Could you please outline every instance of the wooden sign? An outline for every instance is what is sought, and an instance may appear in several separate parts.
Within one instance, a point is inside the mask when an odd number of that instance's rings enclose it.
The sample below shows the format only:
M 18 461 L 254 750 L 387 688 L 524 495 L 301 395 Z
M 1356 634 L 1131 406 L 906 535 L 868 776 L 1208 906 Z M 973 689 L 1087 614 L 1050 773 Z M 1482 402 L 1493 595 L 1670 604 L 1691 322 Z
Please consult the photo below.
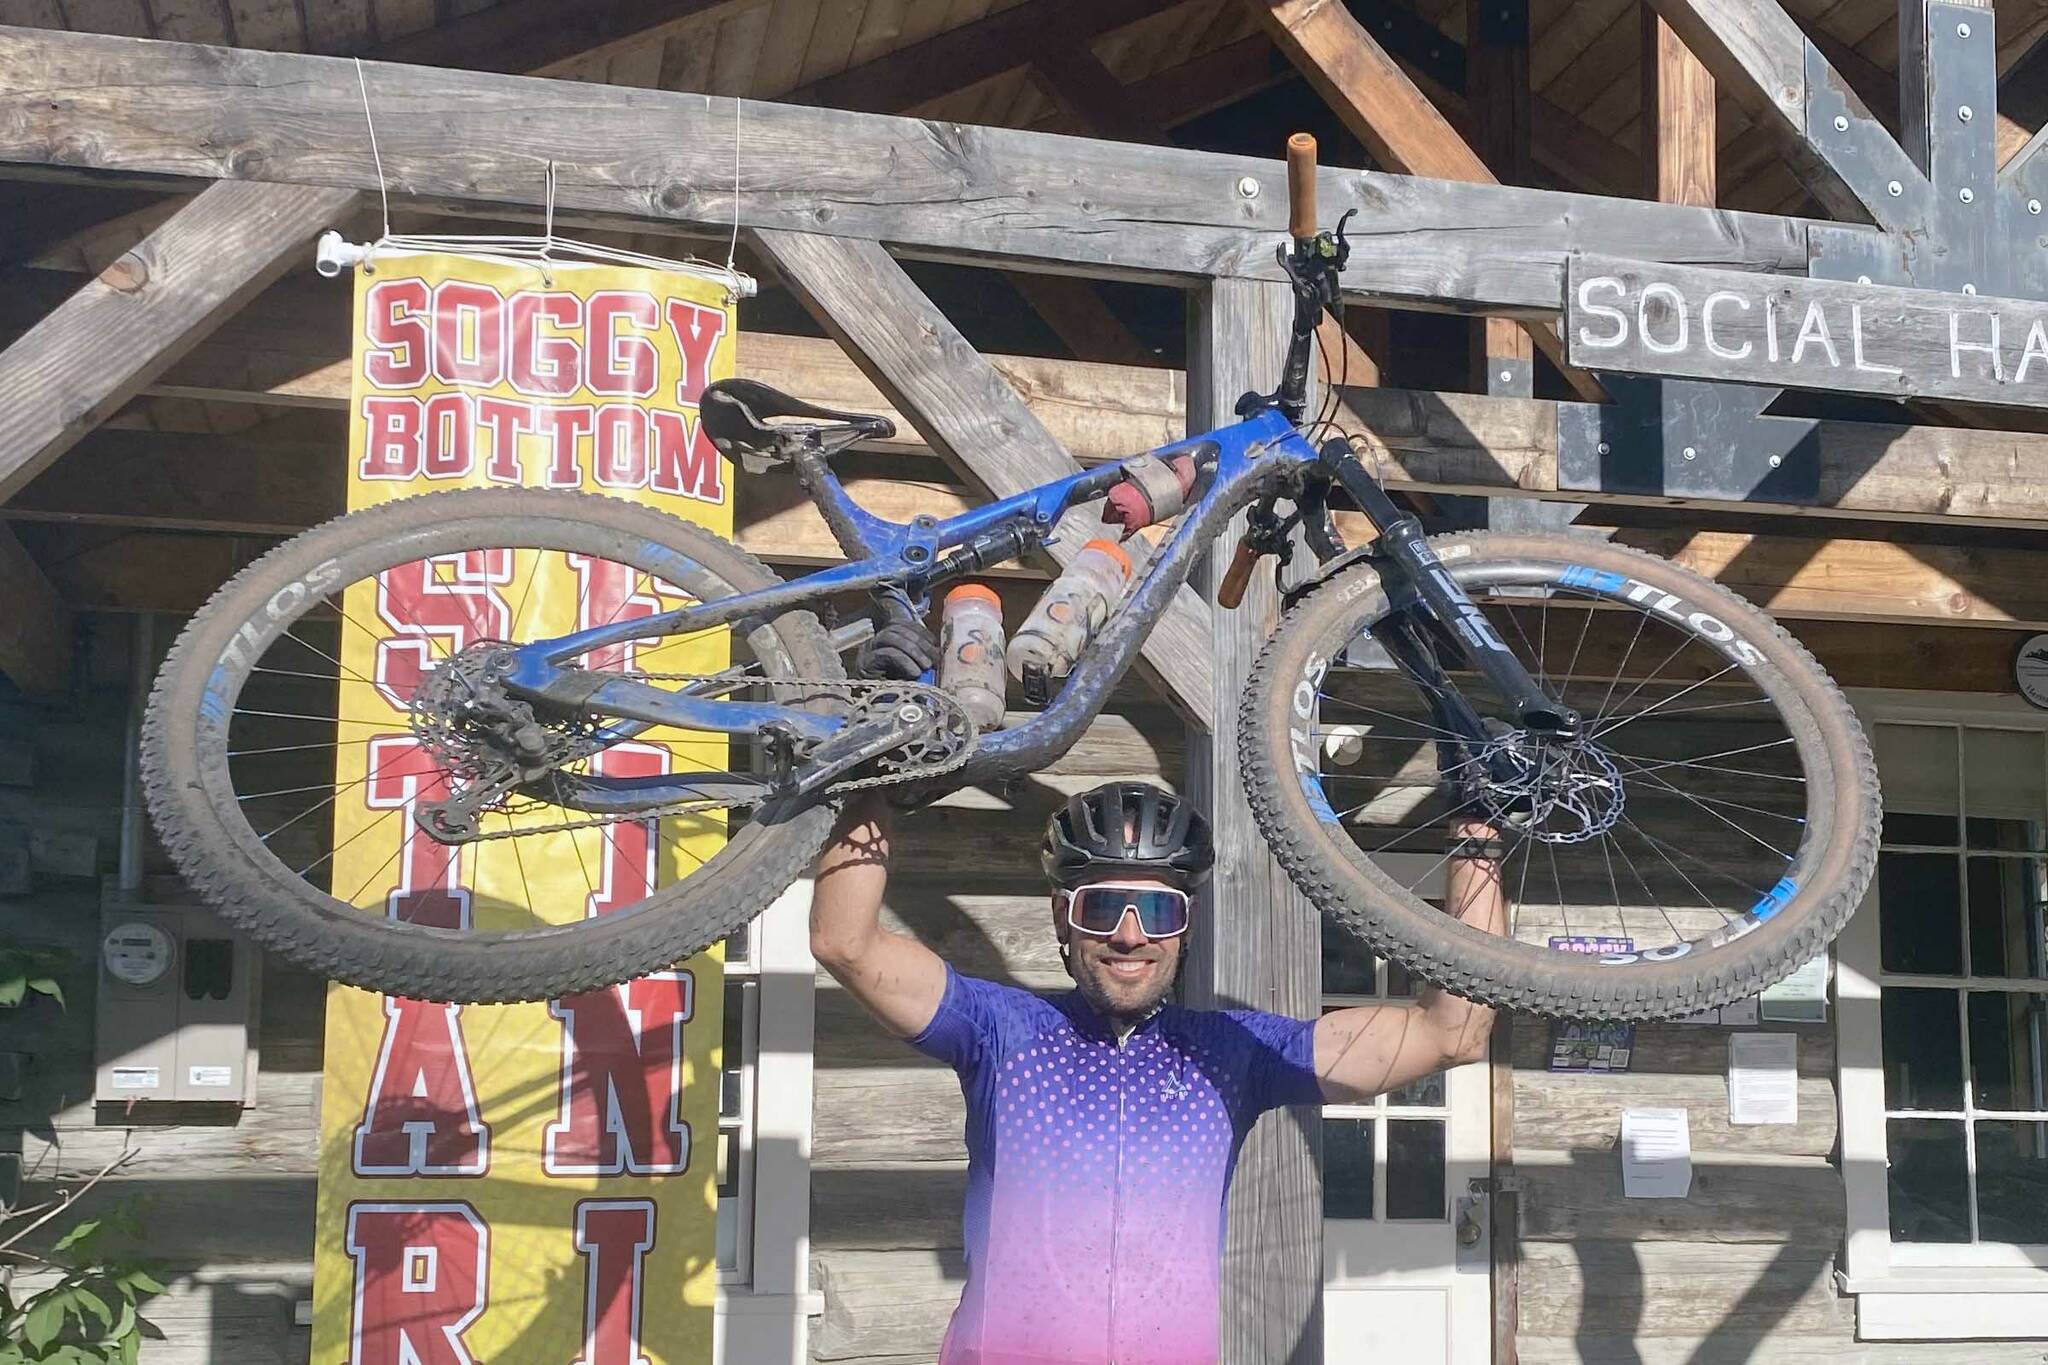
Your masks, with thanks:
M 1588 256 L 1574 256 L 1567 271 L 1566 333 L 1570 363 L 1597 370 L 1876 394 L 1893 398 L 1923 397 L 2048 408 L 2048 303 Z

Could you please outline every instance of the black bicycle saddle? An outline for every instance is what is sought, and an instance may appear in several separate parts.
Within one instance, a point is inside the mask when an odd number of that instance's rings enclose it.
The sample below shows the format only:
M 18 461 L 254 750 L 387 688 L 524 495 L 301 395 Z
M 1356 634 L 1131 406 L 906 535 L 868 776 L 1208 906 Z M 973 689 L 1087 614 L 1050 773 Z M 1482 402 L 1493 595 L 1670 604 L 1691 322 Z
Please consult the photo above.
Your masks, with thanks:
M 890 419 L 880 416 L 827 409 L 796 398 L 758 381 L 736 377 L 707 384 L 700 398 L 700 421 L 715 448 L 730 458 L 749 453 L 787 459 L 796 446 L 813 440 L 833 448 L 861 439 L 884 439 L 894 435 L 896 428 Z M 808 423 L 773 425 L 773 420 L 784 418 L 812 419 Z

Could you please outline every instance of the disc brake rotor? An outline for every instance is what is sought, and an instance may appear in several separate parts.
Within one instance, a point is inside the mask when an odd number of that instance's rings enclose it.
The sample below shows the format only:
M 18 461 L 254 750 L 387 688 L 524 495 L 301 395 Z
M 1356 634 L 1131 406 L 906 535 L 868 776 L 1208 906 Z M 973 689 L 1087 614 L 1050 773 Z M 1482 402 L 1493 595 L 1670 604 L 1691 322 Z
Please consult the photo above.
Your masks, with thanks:
M 1510 730 L 1493 737 L 1480 749 L 1476 766 L 1484 775 L 1477 798 L 1492 820 L 1538 841 L 1555 844 L 1580 843 L 1605 833 L 1621 820 L 1626 802 L 1621 770 L 1599 746 L 1583 743 L 1561 745 L 1538 739 L 1525 730 Z

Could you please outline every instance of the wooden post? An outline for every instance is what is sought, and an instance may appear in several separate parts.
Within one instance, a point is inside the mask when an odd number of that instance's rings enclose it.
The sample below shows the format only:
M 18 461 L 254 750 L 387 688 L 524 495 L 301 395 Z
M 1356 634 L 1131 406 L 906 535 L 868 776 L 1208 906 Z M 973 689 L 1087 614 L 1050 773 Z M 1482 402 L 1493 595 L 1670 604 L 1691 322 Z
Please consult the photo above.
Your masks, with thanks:
M 1528 0 L 1467 0 L 1466 93 L 1472 121 L 1474 149 L 1497 181 L 1509 184 L 1527 184 L 1530 174 L 1531 91 L 1529 73 L 1530 26 Z M 1481 379 L 1480 392 L 1505 396 L 1533 396 L 1533 347 L 1529 331 L 1509 319 L 1483 318 L 1475 324 L 1475 359 Z
M 1518 1365 L 1519 1295 L 1519 1182 L 1515 1168 L 1515 1115 L 1512 1043 L 1514 1015 L 1499 1010 L 1490 1040 L 1489 1073 L 1491 1092 L 1490 1173 L 1488 1212 L 1493 1318 L 1492 1365 Z
M 1712 207 L 1717 201 L 1717 105 L 1714 78 L 1654 8 L 1642 8 L 1643 37 L 1642 80 L 1645 194 L 1662 202 Z
M 1213 663 L 1218 712 L 1208 734 L 1190 732 L 1187 766 L 1189 792 L 1205 803 L 1214 826 L 1218 865 L 1192 945 L 1185 985 L 1189 1003 L 1204 1008 L 1248 1006 L 1309 1019 L 1319 1011 L 1321 992 L 1319 918 L 1275 864 L 1245 804 L 1235 711 L 1255 659 L 1277 617 L 1279 600 L 1270 572 L 1260 570 L 1236 611 L 1214 610 Z M 1241 1154 L 1230 1198 L 1223 1275 L 1221 1365 L 1320 1365 L 1322 1354 L 1321 1118 L 1317 1107 L 1304 1107 L 1269 1116 L 1254 1129 Z M 1239 395 L 1275 385 L 1290 328 L 1292 299 L 1287 286 L 1219 279 L 1192 297 L 1188 395 L 1190 432 L 1231 422 Z M 1235 540 L 1223 539 L 1198 574 L 1198 583 L 1211 599 Z

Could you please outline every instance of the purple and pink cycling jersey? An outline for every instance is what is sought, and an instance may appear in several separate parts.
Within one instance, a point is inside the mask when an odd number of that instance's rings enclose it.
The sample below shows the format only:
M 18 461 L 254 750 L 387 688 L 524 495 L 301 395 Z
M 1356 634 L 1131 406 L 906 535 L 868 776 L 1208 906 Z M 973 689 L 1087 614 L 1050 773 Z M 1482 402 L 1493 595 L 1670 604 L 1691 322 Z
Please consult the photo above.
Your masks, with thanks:
M 1313 1062 L 1313 1023 L 1256 1011 L 1194 1011 L 1167 1004 L 1123 1039 L 1074 992 L 1050 999 L 951 971 L 933 1021 L 911 1043 L 957 1070 L 967 1103 L 966 1138 L 971 1163 L 963 1229 L 968 1278 L 941 1352 L 941 1365 L 1213 1365 L 1218 1352 L 1219 1274 L 1226 1194 L 1240 1146 L 1259 1114 L 1274 1107 L 1322 1102 Z

